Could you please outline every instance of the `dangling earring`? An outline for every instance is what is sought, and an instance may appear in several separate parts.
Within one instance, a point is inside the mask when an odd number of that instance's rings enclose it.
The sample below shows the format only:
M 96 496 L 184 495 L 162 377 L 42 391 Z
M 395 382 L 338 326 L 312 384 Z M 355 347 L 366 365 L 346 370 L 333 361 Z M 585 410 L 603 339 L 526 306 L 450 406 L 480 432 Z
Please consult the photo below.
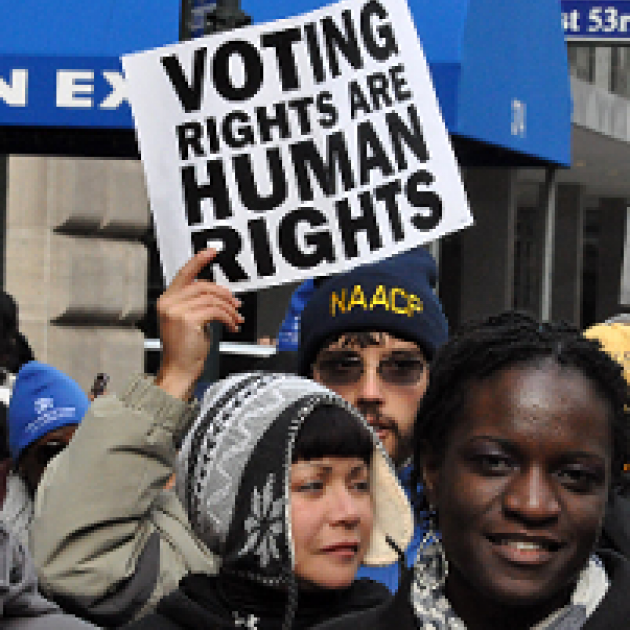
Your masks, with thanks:
M 422 540 L 414 567 L 414 589 L 416 595 L 422 598 L 426 597 L 437 590 L 443 590 L 448 576 L 448 562 L 446 558 L 440 536 L 437 530 L 437 512 L 433 505 L 429 505 L 429 511 L 427 517 L 427 529 Z

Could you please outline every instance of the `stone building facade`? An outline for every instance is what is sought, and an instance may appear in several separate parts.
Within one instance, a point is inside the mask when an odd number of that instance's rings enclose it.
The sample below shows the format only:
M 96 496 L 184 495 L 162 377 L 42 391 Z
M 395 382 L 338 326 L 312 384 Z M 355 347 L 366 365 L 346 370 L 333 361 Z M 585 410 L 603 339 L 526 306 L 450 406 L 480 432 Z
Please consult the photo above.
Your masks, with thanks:
M 141 163 L 136 160 L 107 160 L 30 156 L 9 156 L 4 159 L 5 185 L 4 209 L 5 225 L 4 288 L 18 301 L 21 329 L 28 339 L 38 360 L 50 363 L 69 374 L 87 390 L 97 372 L 104 371 L 111 375 L 113 388 L 119 387 L 131 373 L 142 370 L 144 363 L 144 334 L 135 326 L 146 310 L 147 250 L 139 239 L 149 228 L 149 214 Z

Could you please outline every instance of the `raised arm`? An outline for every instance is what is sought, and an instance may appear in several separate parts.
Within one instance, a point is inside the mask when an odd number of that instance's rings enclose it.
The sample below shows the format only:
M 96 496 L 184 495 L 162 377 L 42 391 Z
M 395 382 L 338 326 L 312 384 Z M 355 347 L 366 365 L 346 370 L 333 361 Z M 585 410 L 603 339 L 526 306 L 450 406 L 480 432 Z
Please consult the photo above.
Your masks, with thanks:
M 244 320 L 238 311 L 241 303 L 228 289 L 215 283 L 197 279 L 198 275 L 216 254 L 215 250 L 209 249 L 199 253 L 184 266 L 158 301 L 157 306 L 163 352 L 161 364 L 155 383 L 170 395 L 188 401 L 197 378 L 201 375 L 211 342 L 210 336 L 205 327 L 208 322 L 221 322 L 233 331 L 237 331 Z
M 122 396 L 106 395 L 98 398 L 92 405 L 69 446 L 48 466 L 37 493 L 32 547 L 43 590 L 71 610 L 103 626 L 118 626 L 153 606 L 162 595 L 175 588 L 180 578 L 189 571 L 215 572 L 217 568 L 216 560 L 191 533 L 182 507 L 172 492 L 163 491 L 172 472 L 178 440 L 196 413 L 196 408 L 186 403 L 202 370 L 210 344 L 204 325 L 211 321 L 218 321 L 235 330 L 243 320 L 237 310 L 240 302 L 226 289 L 210 282 L 196 280 L 198 273 L 215 253 L 208 250 L 198 254 L 185 265 L 159 300 L 158 306 L 163 352 L 161 368 L 155 381 L 143 376 L 133 378 Z

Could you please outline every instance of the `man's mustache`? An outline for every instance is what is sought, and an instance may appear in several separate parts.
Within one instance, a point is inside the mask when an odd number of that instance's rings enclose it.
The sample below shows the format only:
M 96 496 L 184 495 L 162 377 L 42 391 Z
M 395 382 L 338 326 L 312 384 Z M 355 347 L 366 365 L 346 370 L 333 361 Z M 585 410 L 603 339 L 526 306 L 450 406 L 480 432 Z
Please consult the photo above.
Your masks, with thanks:
M 376 406 L 369 403 L 357 404 L 357 407 L 364 416 L 370 425 L 376 428 L 381 428 L 390 431 L 396 438 L 400 438 L 400 432 L 398 426 L 392 418 L 383 414 Z

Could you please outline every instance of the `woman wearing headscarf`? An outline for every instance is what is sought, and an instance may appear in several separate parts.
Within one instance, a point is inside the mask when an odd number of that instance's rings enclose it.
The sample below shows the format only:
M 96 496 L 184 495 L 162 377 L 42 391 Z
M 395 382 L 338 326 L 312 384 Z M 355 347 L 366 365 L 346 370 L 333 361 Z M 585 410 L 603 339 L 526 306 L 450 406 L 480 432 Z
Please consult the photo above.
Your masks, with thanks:
M 608 496 L 619 482 L 628 456 L 628 391 L 620 366 L 601 350 L 598 342 L 584 339 L 575 328 L 564 324 L 541 323 L 528 316 L 510 311 L 464 329 L 440 349 L 432 366 L 431 380 L 419 411 L 414 455 L 425 486 L 424 509 L 429 516 L 429 531 L 412 570 L 406 573 L 395 599 L 371 611 L 348 615 L 322 625 L 321 630 L 412 628 L 450 630 L 603 630 L 627 628 L 630 623 L 630 564 L 622 555 L 598 547 Z
M 378 440 L 359 413 L 342 398 L 314 382 L 294 376 L 260 372 L 233 376 L 214 385 L 205 395 L 201 413 L 183 441 L 177 464 L 177 492 L 197 537 L 222 560 L 218 575 L 194 574 L 182 578 L 178 590 L 162 599 L 154 613 L 127 627 L 135 629 L 167 630 L 205 628 L 254 628 L 258 630 L 309 627 L 344 613 L 372 608 L 388 599 L 388 590 L 369 580 L 353 581 L 360 564 L 376 565 L 389 564 L 398 557 L 386 537 L 402 548 L 408 543 L 413 527 L 411 509 L 388 458 Z

